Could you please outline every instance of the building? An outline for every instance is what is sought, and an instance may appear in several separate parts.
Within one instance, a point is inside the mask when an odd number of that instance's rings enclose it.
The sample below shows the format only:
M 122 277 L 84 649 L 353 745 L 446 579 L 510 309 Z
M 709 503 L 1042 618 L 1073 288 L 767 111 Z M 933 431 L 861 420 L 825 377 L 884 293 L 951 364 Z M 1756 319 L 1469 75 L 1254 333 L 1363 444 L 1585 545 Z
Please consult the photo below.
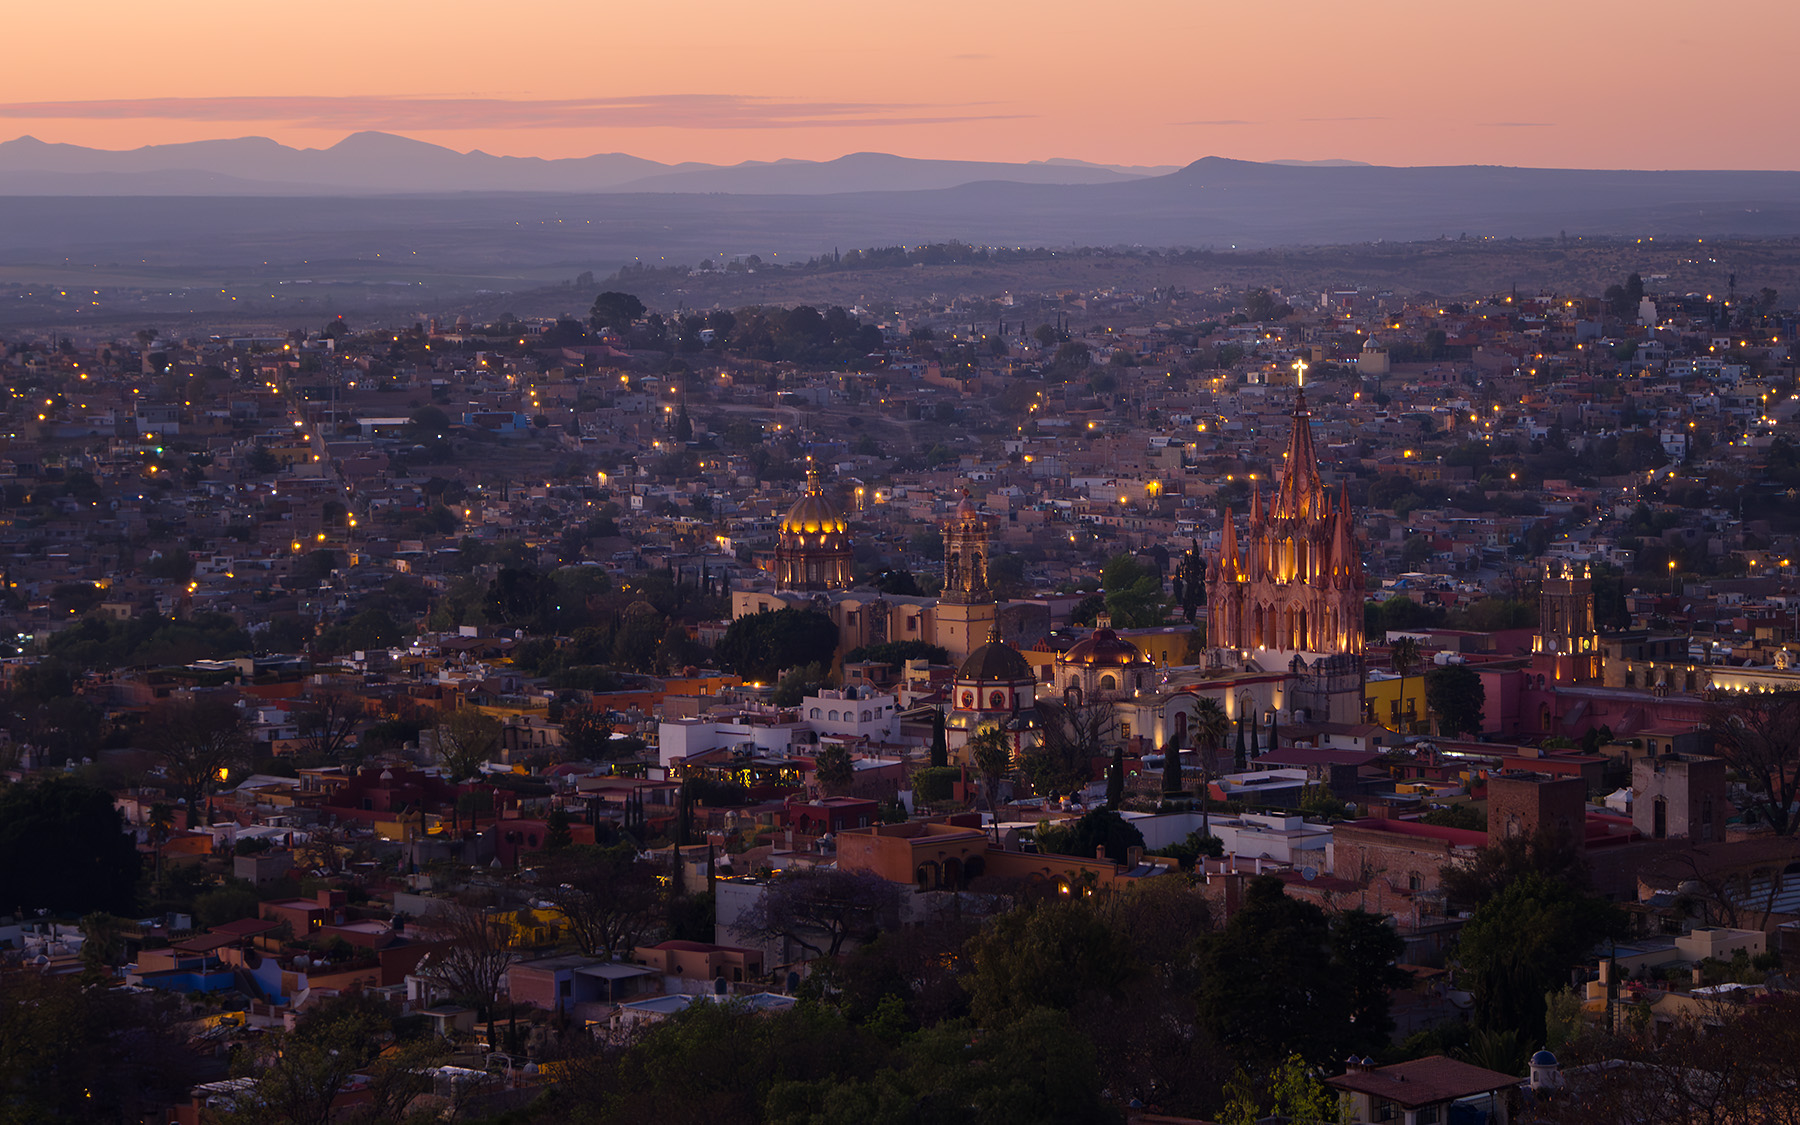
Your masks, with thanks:
M 806 491 L 781 521 L 774 565 L 777 590 L 827 591 L 849 588 L 852 583 L 852 547 L 843 513 L 836 503 L 827 496 L 819 481 L 817 469 L 809 464 Z
M 1452 1114 L 1455 1107 L 1467 1106 L 1472 1120 L 1485 1120 L 1501 1125 L 1508 1121 L 1508 1099 L 1502 1093 L 1521 1084 L 1520 1078 L 1441 1056 L 1432 1056 L 1377 1068 L 1371 1060 L 1353 1061 L 1345 1074 L 1326 1080 L 1348 1105 L 1347 1120 L 1358 1124 L 1388 1122 L 1394 1125 L 1433 1125 L 1463 1119 Z
M 1293 429 L 1274 499 L 1265 517 L 1260 491 L 1253 491 L 1245 541 L 1240 549 L 1233 513 L 1226 509 L 1220 550 L 1208 577 L 1209 643 L 1216 649 L 1326 655 L 1362 653 L 1365 579 L 1346 491 L 1334 505 L 1320 478 L 1310 432 L 1310 418 L 1303 391 L 1298 394 L 1293 415 Z
M 950 745 L 959 745 L 983 729 L 997 727 L 1009 734 L 1015 759 L 1026 748 L 1037 720 L 1036 701 L 1037 679 L 1024 655 L 1001 639 L 997 627 L 990 630 L 988 641 L 969 655 L 957 669 L 951 693 L 951 708 L 946 725 Z
M 1541 587 L 1539 630 L 1533 642 L 1533 669 L 1560 685 L 1581 686 L 1601 683 L 1601 648 L 1595 622 L 1591 571 L 1584 565 L 1578 573 L 1571 562 L 1564 560 L 1559 570 L 1547 568 Z
M 987 520 L 966 492 L 942 531 L 945 547 L 943 587 L 936 613 L 937 642 L 957 661 L 966 657 L 982 644 L 997 625 L 998 608 L 988 583 L 988 564 L 990 557 L 990 531 Z

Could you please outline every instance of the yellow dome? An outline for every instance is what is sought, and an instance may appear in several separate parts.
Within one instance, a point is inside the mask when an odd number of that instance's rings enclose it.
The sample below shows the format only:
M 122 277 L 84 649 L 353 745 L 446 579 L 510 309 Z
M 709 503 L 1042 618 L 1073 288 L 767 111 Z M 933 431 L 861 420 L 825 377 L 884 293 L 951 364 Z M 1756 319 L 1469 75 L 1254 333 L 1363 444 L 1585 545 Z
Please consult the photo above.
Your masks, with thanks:
M 781 530 L 785 532 L 813 534 L 826 533 L 843 533 L 848 529 L 841 512 L 824 494 L 808 492 L 792 507 L 782 521 Z
M 820 485 L 816 469 L 808 468 L 806 491 L 782 520 L 780 530 L 785 533 L 806 534 L 843 534 L 848 530 L 841 509 L 828 497 Z

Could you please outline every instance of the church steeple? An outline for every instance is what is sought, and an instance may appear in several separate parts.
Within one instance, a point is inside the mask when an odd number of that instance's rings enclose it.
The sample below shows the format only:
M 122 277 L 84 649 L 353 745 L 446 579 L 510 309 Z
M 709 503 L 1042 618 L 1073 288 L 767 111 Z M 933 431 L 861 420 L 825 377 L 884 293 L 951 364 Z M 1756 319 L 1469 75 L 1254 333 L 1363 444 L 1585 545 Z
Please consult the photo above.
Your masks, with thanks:
M 1281 479 L 1270 517 L 1276 519 L 1303 519 L 1312 515 L 1312 505 L 1315 499 L 1322 499 L 1322 490 L 1310 428 L 1310 413 L 1302 390 L 1297 395 L 1293 416 L 1293 427 L 1283 465 Z
M 1223 527 L 1221 537 L 1221 553 L 1219 569 L 1221 577 L 1234 581 L 1241 575 L 1241 566 L 1238 555 L 1237 535 L 1235 525 L 1235 518 L 1231 508 L 1227 507 L 1224 512 Z

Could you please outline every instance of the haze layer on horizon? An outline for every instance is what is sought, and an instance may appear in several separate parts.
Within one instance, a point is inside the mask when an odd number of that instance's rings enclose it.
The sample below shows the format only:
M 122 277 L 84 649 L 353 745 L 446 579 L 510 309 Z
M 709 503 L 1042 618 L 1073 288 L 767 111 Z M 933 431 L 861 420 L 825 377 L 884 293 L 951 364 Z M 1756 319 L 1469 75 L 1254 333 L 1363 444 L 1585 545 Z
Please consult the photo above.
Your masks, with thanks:
M 927 0 L 901 7 L 781 0 L 759 5 L 692 0 L 628 6 L 569 0 L 526 0 L 505 8 L 466 0 L 321 0 L 281 5 L 222 0 L 172 0 L 160 5 L 93 0 L 80 6 L 31 3 L 8 13 L 14 56 L 0 78 L 0 139 L 22 135 L 107 149 L 258 134 L 295 146 L 326 147 L 358 129 L 386 130 L 464 151 L 549 158 L 622 151 L 664 162 L 831 157 L 869 149 L 926 158 L 1015 161 L 1068 157 L 1119 164 L 1183 164 L 1208 153 L 1252 160 L 1348 158 L 1388 165 L 1499 164 L 1542 167 L 1800 169 L 1800 101 L 1785 87 L 1800 10 L 1787 0 L 1746 0 L 1722 18 L 1673 0 L 1578 0 L 1547 17 L 1426 0 L 1294 1 L 1279 8 L 1186 0 L 1131 0 L 1104 8 L 1058 0 L 972 4 Z

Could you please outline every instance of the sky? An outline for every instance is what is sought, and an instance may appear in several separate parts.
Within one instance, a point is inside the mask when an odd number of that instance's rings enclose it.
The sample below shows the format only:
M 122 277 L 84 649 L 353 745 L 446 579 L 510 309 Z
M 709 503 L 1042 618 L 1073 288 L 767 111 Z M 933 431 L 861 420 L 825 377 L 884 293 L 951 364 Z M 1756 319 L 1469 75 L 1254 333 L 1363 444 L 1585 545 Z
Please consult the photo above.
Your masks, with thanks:
M 362 129 L 386 130 L 464 151 L 553 158 L 621 151 L 665 162 L 822 159 L 865 150 L 935 158 L 1020 161 L 1062 157 L 1120 164 L 1184 164 L 1208 154 L 1254 160 L 1346 158 L 1391 165 L 1472 164 L 1606 168 L 1800 168 L 1800 93 L 1792 76 L 1800 9 L 1792 0 L 1741 0 L 1725 7 L 1678 0 L 1569 0 L 1557 5 L 1479 5 L 1438 0 L 1112 0 L 974 0 L 873 4 L 847 0 L 663 0 L 645 4 L 586 0 L 182 0 L 82 0 L 81 4 L 17 0 L 8 5 L 9 61 L 0 71 L 0 140 L 24 135 L 106 149 L 249 135 L 320 148 Z

